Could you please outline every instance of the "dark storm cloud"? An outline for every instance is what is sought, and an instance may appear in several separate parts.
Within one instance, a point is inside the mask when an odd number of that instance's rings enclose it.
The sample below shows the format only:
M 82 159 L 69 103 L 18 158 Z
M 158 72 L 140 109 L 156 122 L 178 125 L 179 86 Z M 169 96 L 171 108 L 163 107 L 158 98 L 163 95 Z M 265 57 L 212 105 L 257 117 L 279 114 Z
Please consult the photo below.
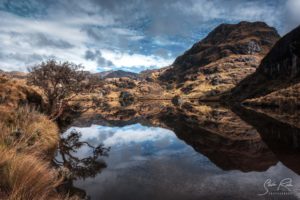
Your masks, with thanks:
M 103 34 L 99 29 L 91 27 L 86 27 L 81 30 L 85 31 L 86 31 L 86 32 L 89 36 L 95 40 L 101 41 L 103 38 Z
M 85 59 L 94 61 L 100 54 L 101 57 L 101 54 L 99 50 L 97 50 L 94 52 L 90 50 L 87 50 L 85 53 Z
M 103 57 L 98 57 L 97 60 L 98 67 L 102 67 L 113 66 L 113 63 L 109 60 L 108 60 Z
M 102 55 L 101 51 L 97 50 L 93 51 L 92 50 L 88 50 L 85 52 L 85 56 L 84 56 L 86 60 L 89 60 L 96 61 L 98 65 L 98 67 L 102 68 L 101 67 L 113 66 L 113 63 L 109 60 L 105 59 Z
M 33 37 L 34 40 L 32 41 L 34 42 L 36 46 L 43 47 L 53 47 L 63 49 L 67 49 L 72 48 L 75 46 L 68 42 L 61 39 L 56 39 L 48 37 L 46 35 L 39 33 L 41 34 L 37 34 L 34 36 Z
M 282 17 L 281 14 L 285 6 L 285 2 L 278 0 L 269 0 L 265 1 L 257 0 L 208 0 L 163 0 L 165 1 L 157 0 L 146 1 L 138 0 L 125 0 L 121 1 L 117 0 L 112 0 L 108 1 L 102 0 L 92 0 L 93 3 L 100 9 L 115 16 L 118 21 L 128 24 L 137 24 L 139 20 L 149 19 L 149 23 L 143 27 L 146 33 L 153 35 L 168 34 L 174 34 L 185 35 L 189 33 L 193 27 L 203 25 L 203 23 L 213 20 L 217 20 L 226 22 L 231 21 L 248 20 L 252 21 L 259 20 L 265 20 L 272 25 L 280 25 L 284 26 L 286 22 L 282 22 L 284 20 L 279 20 L 274 18 Z

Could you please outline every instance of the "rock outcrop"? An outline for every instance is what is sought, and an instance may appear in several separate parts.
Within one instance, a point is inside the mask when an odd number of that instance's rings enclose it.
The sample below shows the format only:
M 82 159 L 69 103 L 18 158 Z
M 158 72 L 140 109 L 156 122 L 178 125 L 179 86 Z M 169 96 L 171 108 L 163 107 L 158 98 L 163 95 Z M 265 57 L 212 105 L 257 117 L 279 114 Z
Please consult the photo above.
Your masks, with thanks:
M 226 99 L 237 101 L 242 101 L 246 99 L 262 97 L 275 91 L 282 90 L 278 93 L 273 93 L 272 100 L 276 98 L 275 94 L 288 94 L 283 90 L 287 90 L 299 93 L 300 91 L 295 91 L 295 89 L 300 87 L 294 87 L 292 91 L 290 87 L 296 84 L 300 81 L 300 26 L 289 33 L 277 42 L 269 53 L 265 56 L 256 72 L 246 78 L 237 85 L 231 92 L 231 96 Z

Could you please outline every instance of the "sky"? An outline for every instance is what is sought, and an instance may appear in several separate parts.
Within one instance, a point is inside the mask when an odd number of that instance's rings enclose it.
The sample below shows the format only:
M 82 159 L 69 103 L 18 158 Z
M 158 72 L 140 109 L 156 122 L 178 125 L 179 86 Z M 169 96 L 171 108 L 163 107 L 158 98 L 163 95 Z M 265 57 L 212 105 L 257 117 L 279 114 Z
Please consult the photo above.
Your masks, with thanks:
M 86 70 L 93 72 L 112 70 L 122 70 L 134 72 L 164 67 L 172 64 L 175 58 L 180 55 L 198 41 L 202 39 L 217 26 L 222 23 L 237 23 L 241 21 L 264 21 L 271 26 L 275 27 L 282 36 L 300 24 L 300 0 L 86 0 L 82 1 L 76 0 L 0 0 L 0 69 L 7 71 L 26 71 L 28 67 L 50 59 L 55 59 L 59 61 L 68 61 L 78 64 L 82 64 Z

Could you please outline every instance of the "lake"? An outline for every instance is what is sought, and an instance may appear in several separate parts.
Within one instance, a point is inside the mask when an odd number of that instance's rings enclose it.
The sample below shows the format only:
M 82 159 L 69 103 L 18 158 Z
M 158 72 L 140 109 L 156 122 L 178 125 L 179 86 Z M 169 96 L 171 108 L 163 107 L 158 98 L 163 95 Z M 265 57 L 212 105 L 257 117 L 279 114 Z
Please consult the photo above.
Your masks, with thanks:
M 178 106 L 174 106 L 168 102 L 141 102 L 136 104 L 123 107 L 108 104 L 105 108 L 75 120 L 62 136 L 62 140 L 55 161 L 59 165 L 69 170 L 72 174 L 66 182 L 65 187 L 69 193 L 77 195 L 87 199 L 129 200 L 142 199 L 164 199 L 168 200 L 185 199 L 282 199 L 300 199 L 300 174 L 299 150 L 300 132 L 297 126 L 283 122 L 263 113 L 243 108 L 227 108 L 216 104 L 212 105 L 199 104 L 195 102 Z

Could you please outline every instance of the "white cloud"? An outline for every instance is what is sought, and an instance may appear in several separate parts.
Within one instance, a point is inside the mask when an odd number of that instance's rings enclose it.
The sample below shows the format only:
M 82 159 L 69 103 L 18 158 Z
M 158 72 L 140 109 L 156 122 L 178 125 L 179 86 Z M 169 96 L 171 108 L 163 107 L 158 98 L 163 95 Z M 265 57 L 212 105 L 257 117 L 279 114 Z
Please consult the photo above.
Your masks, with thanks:
M 0 39 L 1 43 L 0 56 L 0 68 L 7 70 L 25 70 L 26 66 L 38 63 L 43 59 L 54 57 L 59 60 L 67 60 L 79 64 L 83 64 L 87 70 L 96 71 L 100 69 L 112 69 L 112 66 L 99 66 L 95 60 L 85 60 L 84 55 L 87 50 L 100 50 L 107 61 L 111 61 L 117 69 L 122 68 L 137 71 L 150 67 L 155 68 L 170 65 L 175 57 L 157 55 L 158 49 L 163 49 L 171 55 L 178 55 L 204 36 L 219 23 L 234 23 L 242 20 L 253 21 L 265 21 L 270 25 L 277 27 L 281 33 L 285 33 L 300 24 L 300 0 L 288 0 L 283 3 L 279 0 L 258 1 L 222 0 L 188 0 L 184 1 L 176 0 L 170 0 L 162 1 L 158 0 L 148 1 L 135 0 L 131 1 L 96 1 L 88 0 L 83 3 L 75 0 L 49 2 L 30 0 L 22 2 L 13 1 L 9 3 L 11 9 L 8 9 L 0 2 Z
M 288 31 L 300 25 L 300 0 L 288 0 L 286 3 L 286 12 L 288 17 L 286 23 L 285 27 L 286 31 Z
M 113 25 L 114 21 L 110 16 L 107 20 L 100 16 L 91 17 L 87 16 L 79 17 L 75 17 L 59 20 L 32 19 L 20 17 L 6 12 L 0 11 L 0 18 L 5 20 L 0 20 L 0 38 L 2 42 L 1 56 L 0 64 L 0 68 L 10 71 L 17 70 L 26 71 L 27 66 L 36 64 L 46 59 L 53 58 L 63 61 L 67 60 L 75 63 L 84 65 L 86 70 L 95 72 L 102 67 L 106 70 L 113 69 L 113 66 L 100 66 L 96 61 L 86 60 L 84 57 L 85 52 L 89 49 L 87 45 L 93 42 L 88 35 L 82 28 L 88 25 L 95 25 L 100 24 L 104 27 Z M 124 66 L 128 68 L 137 67 L 158 67 L 165 66 L 171 63 L 171 60 L 166 60 L 156 56 L 147 56 L 139 54 L 135 54 L 131 55 L 120 51 L 116 52 L 109 50 L 103 50 L 103 57 L 113 62 L 116 67 L 120 67 Z M 124 37 L 127 37 L 128 41 L 137 41 L 145 38 L 136 31 L 124 28 L 113 27 L 111 28 L 105 28 L 104 34 L 108 37 L 103 43 L 108 42 L 113 42 L 112 37 L 122 39 L 124 42 Z M 58 45 L 56 46 L 34 45 L 38 35 L 42 35 L 44 39 L 50 40 L 52 38 L 55 42 L 60 41 L 73 46 L 66 50 Z M 32 55 L 41 55 L 33 60 Z M 14 58 L 14 55 L 20 55 Z M 42 43 L 40 41 L 35 43 Z M 117 43 L 113 45 L 119 45 Z
M 149 56 L 140 54 L 130 54 L 122 52 L 117 51 L 105 50 L 101 50 L 102 54 L 103 57 L 108 60 L 112 61 L 115 66 L 123 66 L 129 68 L 134 68 L 142 66 L 147 67 L 154 67 L 152 66 L 159 67 L 163 67 L 172 64 L 174 58 L 170 59 L 166 59 L 158 56 L 150 55 Z
M 290 13 L 290 14 L 293 20 L 294 19 L 300 21 L 300 0 L 288 0 L 287 3 L 287 8 Z
M 76 130 L 82 133 L 81 141 L 90 141 L 94 143 L 99 143 L 99 142 L 103 143 L 106 147 L 113 146 L 126 146 L 135 143 L 135 144 L 145 142 L 147 141 L 152 142 L 165 140 L 168 141 L 176 140 L 176 136 L 173 131 L 167 129 L 156 127 L 151 127 L 143 126 L 140 124 L 135 124 L 122 127 L 113 127 L 94 125 L 90 127 L 83 128 L 73 127 L 68 130 L 65 134 L 69 134 L 71 130 Z
M 2 59 L 0 61 L 1 68 L 8 70 L 19 70 L 24 71 L 26 70 L 26 66 L 35 64 L 41 61 L 40 59 L 30 59 L 32 55 L 40 55 L 41 59 L 47 59 L 51 57 L 55 57 L 59 60 L 68 60 L 77 63 L 81 63 L 90 64 L 81 56 L 86 50 L 84 43 L 89 37 L 77 27 L 71 24 L 64 24 L 59 21 L 39 20 L 26 19 L 21 17 L 4 12 L 0 12 L 0 18 L 2 19 L 0 22 L 0 38 L 3 42 L 1 48 Z M 53 47 L 38 45 L 37 46 L 33 44 L 37 38 L 33 35 L 39 35 L 42 34 L 48 38 L 52 38 L 63 44 L 63 40 L 66 44 L 71 44 L 75 48 L 71 48 L 66 51 L 58 45 L 57 49 L 54 45 Z M 23 55 L 14 58 L 13 55 Z

